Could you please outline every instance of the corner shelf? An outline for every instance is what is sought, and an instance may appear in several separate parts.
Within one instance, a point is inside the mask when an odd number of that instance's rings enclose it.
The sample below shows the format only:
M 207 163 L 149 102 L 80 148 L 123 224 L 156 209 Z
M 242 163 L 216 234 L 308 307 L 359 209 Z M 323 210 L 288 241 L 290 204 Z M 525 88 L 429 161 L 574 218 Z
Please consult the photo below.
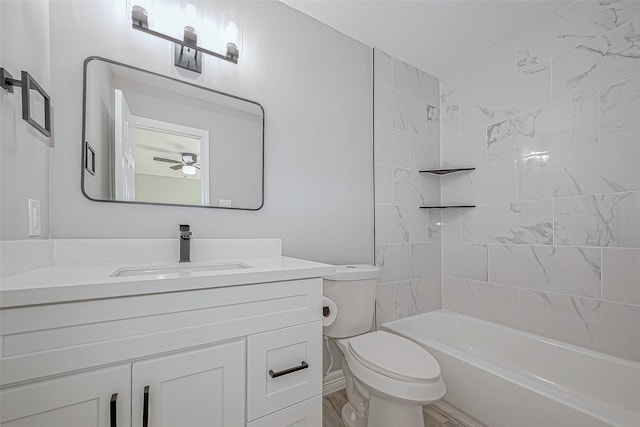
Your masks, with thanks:
M 427 173 L 437 175 L 444 175 L 459 172 L 467 171 L 471 171 L 475 170 L 475 167 L 470 167 L 466 168 L 450 168 L 444 169 L 422 170 L 418 171 L 421 173 Z
M 474 208 L 477 206 L 473 205 L 445 205 L 441 206 L 420 206 L 420 209 L 444 209 L 463 208 Z
M 440 176 L 460 172 L 466 172 L 475 170 L 475 167 L 466 167 L 462 168 L 446 168 L 442 169 L 422 170 L 418 171 L 421 173 L 426 173 Z M 420 209 L 444 209 L 467 208 L 475 208 L 475 205 L 431 205 L 429 206 L 421 206 Z

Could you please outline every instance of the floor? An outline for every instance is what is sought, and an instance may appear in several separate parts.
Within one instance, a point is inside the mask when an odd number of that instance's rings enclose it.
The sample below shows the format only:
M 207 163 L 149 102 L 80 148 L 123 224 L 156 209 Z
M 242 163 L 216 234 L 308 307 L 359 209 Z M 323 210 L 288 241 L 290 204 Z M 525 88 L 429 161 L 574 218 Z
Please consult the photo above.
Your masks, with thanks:
M 341 418 L 341 409 L 347 401 L 345 390 L 344 389 L 323 397 L 322 405 L 323 413 L 323 418 L 322 427 L 346 427 Z M 425 420 L 425 426 L 434 425 L 436 424 L 430 424 L 428 420 Z
M 345 427 L 341 420 L 341 409 L 347 401 L 345 390 L 344 389 L 323 397 L 322 405 L 323 413 L 323 418 L 322 427 Z

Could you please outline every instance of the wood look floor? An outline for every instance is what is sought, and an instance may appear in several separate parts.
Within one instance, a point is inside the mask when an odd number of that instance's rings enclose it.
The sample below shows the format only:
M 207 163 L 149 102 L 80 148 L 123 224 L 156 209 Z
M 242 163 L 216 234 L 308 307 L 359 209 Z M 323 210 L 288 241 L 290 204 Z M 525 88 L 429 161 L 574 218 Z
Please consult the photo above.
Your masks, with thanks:
M 344 389 L 343 389 L 323 397 L 322 403 L 323 417 L 322 427 L 346 427 L 341 418 L 341 412 L 342 408 L 347 401 L 346 393 Z M 442 425 L 440 424 L 431 424 L 428 419 L 425 419 L 425 427 L 436 425 Z
M 343 389 L 323 397 L 322 405 L 323 415 L 322 427 L 345 427 L 341 419 L 341 412 L 342 408 L 347 401 L 345 390 Z

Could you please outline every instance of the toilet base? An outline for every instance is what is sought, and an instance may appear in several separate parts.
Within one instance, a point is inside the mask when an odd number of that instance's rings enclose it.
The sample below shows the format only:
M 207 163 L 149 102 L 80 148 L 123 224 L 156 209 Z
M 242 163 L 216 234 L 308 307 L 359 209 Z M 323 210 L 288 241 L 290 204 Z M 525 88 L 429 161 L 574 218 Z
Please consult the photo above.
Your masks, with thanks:
M 341 417 L 344 424 L 348 427 L 367 427 L 366 423 L 368 418 L 364 417 L 359 417 L 356 412 L 353 408 L 350 403 L 346 403 L 343 407 L 341 411 Z
M 406 405 L 396 401 L 385 400 L 372 394 L 369 403 L 369 412 L 367 417 L 359 417 L 353 408 L 350 403 L 346 403 L 341 410 L 341 418 L 346 427 L 387 427 L 391 426 L 414 427 L 424 427 L 424 418 L 422 406 L 414 404 Z
M 395 400 L 389 400 L 381 398 L 371 393 L 369 404 L 368 422 L 367 427 L 387 427 L 392 426 L 415 427 L 424 427 L 424 420 L 422 406 L 414 403 L 402 402 Z

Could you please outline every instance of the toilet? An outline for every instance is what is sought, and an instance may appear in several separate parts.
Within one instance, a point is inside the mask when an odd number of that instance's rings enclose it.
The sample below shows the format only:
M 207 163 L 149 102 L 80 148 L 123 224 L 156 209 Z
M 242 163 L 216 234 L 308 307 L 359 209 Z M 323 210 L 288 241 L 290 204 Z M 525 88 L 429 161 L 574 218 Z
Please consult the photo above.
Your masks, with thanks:
M 380 270 L 376 267 L 368 265 L 337 266 L 336 273 L 324 278 L 323 292 L 328 304 L 337 307 L 335 319 L 324 327 L 324 335 L 334 339 L 342 354 L 342 367 L 345 377 L 348 402 L 342 409 L 342 420 L 347 427 L 424 427 L 422 405 L 434 402 L 442 398 L 447 390 L 441 375 L 440 366 L 430 353 L 415 343 L 403 337 L 383 331 L 371 332 L 373 326 L 376 291 Z

